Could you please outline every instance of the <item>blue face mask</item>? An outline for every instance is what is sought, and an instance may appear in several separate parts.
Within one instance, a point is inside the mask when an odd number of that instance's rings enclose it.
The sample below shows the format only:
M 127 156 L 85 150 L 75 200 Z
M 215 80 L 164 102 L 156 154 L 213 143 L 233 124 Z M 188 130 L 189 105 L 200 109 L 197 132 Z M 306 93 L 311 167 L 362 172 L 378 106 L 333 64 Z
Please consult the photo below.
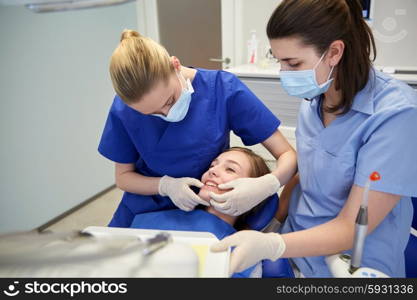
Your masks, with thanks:
M 280 78 L 283 89 L 291 96 L 295 96 L 295 97 L 311 99 L 326 92 L 330 86 L 331 82 L 334 80 L 329 78 L 333 72 L 334 66 L 332 68 L 328 76 L 327 81 L 320 85 L 317 83 L 315 70 L 316 68 L 322 60 L 326 52 L 325 52 L 320 59 L 313 69 L 308 70 L 296 71 L 280 71 Z
M 192 97 L 191 96 L 194 91 L 193 87 L 192 87 L 190 79 L 187 79 L 186 81 L 188 88 L 183 88 L 180 96 L 173 106 L 170 109 L 167 115 L 168 116 L 166 116 L 159 114 L 153 114 L 151 115 L 159 117 L 166 121 L 171 122 L 177 122 L 182 121 L 185 117 L 188 111 Z M 181 81 L 177 73 L 178 78 L 181 84 Z

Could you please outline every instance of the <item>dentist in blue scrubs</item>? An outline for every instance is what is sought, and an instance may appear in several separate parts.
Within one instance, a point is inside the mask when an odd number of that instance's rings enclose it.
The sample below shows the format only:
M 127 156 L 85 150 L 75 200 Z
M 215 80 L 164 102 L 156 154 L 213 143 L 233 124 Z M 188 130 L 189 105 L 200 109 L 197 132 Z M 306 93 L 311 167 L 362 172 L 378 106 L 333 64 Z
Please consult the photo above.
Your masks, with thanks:
M 369 224 L 361 266 L 377 269 L 393 277 L 405 277 L 404 252 L 409 238 L 413 209 L 410 197 L 417 197 L 417 93 L 408 85 L 372 68 L 371 52 L 375 53 L 375 44 L 372 32 L 362 17 L 360 2 L 355 0 L 284 0 L 273 13 L 267 25 L 267 33 L 273 54 L 281 63 L 280 82 L 288 94 L 305 99 L 301 104 L 296 132 L 298 159 L 298 173 L 287 187 L 291 186 L 288 215 L 280 233 L 239 232 L 224 239 L 213 247 L 212 251 L 222 251 L 231 246 L 236 246 L 231 259 L 231 271 L 238 271 L 263 259 L 290 258 L 297 273 L 307 277 L 329 277 L 331 274 L 324 260 L 325 256 L 342 252 L 351 253 L 354 237 L 355 221 L 363 195 L 365 183 L 373 171 L 380 172 L 381 180 L 372 183 L 369 193 Z
M 296 170 L 296 153 L 278 129 L 280 122 L 264 104 L 235 76 L 230 73 L 222 71 L 187 68 L 182 66 L 176 57 L 170 57 L 162 46 L 132 30 L 125 30 L 122 34 L 121 41 L 111 57 L 110 72 L 113 85 L 117 94 L 111 106 L 98 149 L 103 156 L 115 162 L 115 176 L 117 186 L 125 192 L 121 202 L 108 226 L 129 228 L 135 216 L 142 213 L 178 208 L 185 211 L 191 211 L 197 204 L 210 205 L 196 194 L 196 189 L 203 187 L 203 183 L 198 179 L 207 170 L 214 158 L 229 147 L 230 130 L 239 136 L 246 145 L 261 143 L 277 158 L 277 167 L 273 172 L 257 178 L 241 178 L 236 182 L 229 182 L 228 189 L 232 189 L 231 199 L 223 208 L 229 210 L 230 214 L 237 215 L 249 210 L 274 193 L 293 176 Z

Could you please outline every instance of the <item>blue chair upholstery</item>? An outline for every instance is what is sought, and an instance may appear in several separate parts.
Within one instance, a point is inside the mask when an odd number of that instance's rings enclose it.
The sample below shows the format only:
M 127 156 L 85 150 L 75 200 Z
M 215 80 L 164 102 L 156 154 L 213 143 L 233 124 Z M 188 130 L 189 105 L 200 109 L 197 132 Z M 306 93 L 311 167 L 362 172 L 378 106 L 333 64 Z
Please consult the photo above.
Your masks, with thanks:
M 278 194 L 274 194 L 267 199 L 265 200 L 265 204 L 256 212 L 250 215 L 246 220 L 246 221 L 248 225 L 251 229 L 260 231 L 266 227 L 275 215 L 276 212 L 278 208 L 279 199 Z
M 411 198 L 414 210 L 413 218 L 412 223 L 412 227 L 417 230 L 417 198 Z
M 266 201 L 262 208 L 255 213 L 249 216 L 246 221 L 251 229 L 260 231 L 264 229 L 269 223 L 275 215 L 278 208 L 279 202 L 279 198 L 277 194 L 276 194 L 269 197 Z M 294 275 L 288 259 L 278 259 L 277 261 L 273 262 L 269 260 L 262 261 L 262 278 L 283 278 L 294 277 Z
M 262 260 L 262 277 L 265 278 L 294 278 L 295 276 L 293 272 L 292 268 L 288 259 L 284 258 L 281 258 L 276 261 L 266 260 Z
M 412 198 L 413 208 L 414 206 L 414 212 L 410 237 L 407 247 L 405 251 L 405 261 L 406 273 L 406 277 L 411 278 L 409 277 L 416 278 L 417 276 L 417 198 Z
M 264 229 L 269 223 L 275 215 L 275 214 L 278 209 L 279 199 L 278 194 L 274 194 L 268 198 L 263 206 L 255 213 L 249 216 L 246 221 L 251 229 L 260 231 Z M 281 278 L 294 277 L 291 266 L 290 265 L 288 259 L 278 259 L 277 261 L 273 262 L 269 260 L 262 261 L 262 278 Z

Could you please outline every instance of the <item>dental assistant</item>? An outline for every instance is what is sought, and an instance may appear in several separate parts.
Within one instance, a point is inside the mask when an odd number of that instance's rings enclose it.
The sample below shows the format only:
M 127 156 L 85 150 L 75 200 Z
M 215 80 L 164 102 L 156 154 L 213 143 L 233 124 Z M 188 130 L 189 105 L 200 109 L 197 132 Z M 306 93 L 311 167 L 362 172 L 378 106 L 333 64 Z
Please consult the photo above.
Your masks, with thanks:
M 262 143 L 278 161 L 277 167 L 272 173 L 256 178 L 250 178 L 250 192 L 246 185 L 235 188 L 239 193 L 250 197 L 250 202 L 242 201 L 240 205 L 235 205 L 233 209 L 236 214 L 250 209 L 274 193 L 294 175 L 296 168 L 296 153 L 278 130 L 280 122 L 266 106 L 233 74 L 222 71 L 189 68 L 181 66 L 180 61 L 175 57 L 170 57 L 162 46 L 132 30 L 125 30 L 122 34 L 121 41 L 111 57 L 110 72 L 113 86 L 117 94 L 111 106 L 98 149 L 103 156 L 115 162 L 116 185 L 125 192 L 121 202 L 108 226 L 117 227 L 129 227 L 134 217 L 140 213 L 178 208 L 190 212 L 197 204 L 209 205 L 194 192 L 191 187 L 201 188 L 203 184 L 198 179 L 208 168 L 212 160 L 229 147 L 230 130 L 239 136 L 246 145 Z
M 267 26 L 267 33 L 274 56 L 281 62 L 281 84 L 288 94 L 306 99 L 301 104 L 296 133 L 298 158 L 298 171 L 290 197 L 288 214 L 280 234 L 242 231 L 224 239 L 213 247 L 212 251 L 221 251 L 230 246 L 237 246 L 232 254 L 231 271 L 244 269 L 262 259 L 290 258 L 297 270 L 307 277 L 327 277 L 332 276 L 323 258 L 328 255 L 343 252 L 351 253 L 354 236 L 354 225 L 368 176 L 374 171 L 381 173 L 381 180 L 371 184 L 369 195 L 369 225 L 361 265 L 379 270 L 393 277 L 405 277 L 404 252 L 409 238 L 413 209 L 410 197 L 417 196 L 417 129 L 417 94 L 410 86 L 374 69 L 370 58 L 371 52 L 375 53 L 375 45 L 372 32 L 362 17 L 360 2 L 355 0 L 284 0 L 273 13 Z

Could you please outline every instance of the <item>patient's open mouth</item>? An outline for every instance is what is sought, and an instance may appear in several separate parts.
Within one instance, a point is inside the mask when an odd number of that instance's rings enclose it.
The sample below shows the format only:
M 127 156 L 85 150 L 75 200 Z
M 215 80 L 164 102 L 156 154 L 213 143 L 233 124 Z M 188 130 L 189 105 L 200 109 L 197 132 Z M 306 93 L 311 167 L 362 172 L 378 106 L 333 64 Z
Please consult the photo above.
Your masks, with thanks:
M 204 189 L 205 188 L 209 190 L 216 191 L 218 191 L 218 184 L 213 181 L 209 180 L 208 179 L 205 183 Z

